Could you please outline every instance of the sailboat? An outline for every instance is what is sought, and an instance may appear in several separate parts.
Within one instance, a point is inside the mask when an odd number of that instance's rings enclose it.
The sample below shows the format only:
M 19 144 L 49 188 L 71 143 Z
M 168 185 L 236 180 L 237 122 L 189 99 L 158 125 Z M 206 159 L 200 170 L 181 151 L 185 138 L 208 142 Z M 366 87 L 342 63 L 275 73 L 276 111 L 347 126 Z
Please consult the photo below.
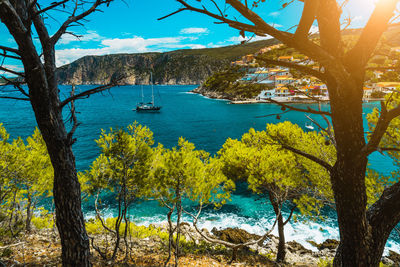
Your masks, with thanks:
M 147 112 L 152 112 L 159 111 L 161 108 L 161 106 L 155 106 L 154 95 L 154 89 L 153 76 L 151 71 L 151 81 L 152 97 L 152 101 L 147 103 L 144 103 L 143 87 L 142 86 L 141 91 L 142 101 L 137 104 L 136 109 L 137 112 L 142 112 L 140 111 Z
M 305 127 L 310 130 L 314 130 L 314 126 L 310 123 L 311 124 L 305 123 Z

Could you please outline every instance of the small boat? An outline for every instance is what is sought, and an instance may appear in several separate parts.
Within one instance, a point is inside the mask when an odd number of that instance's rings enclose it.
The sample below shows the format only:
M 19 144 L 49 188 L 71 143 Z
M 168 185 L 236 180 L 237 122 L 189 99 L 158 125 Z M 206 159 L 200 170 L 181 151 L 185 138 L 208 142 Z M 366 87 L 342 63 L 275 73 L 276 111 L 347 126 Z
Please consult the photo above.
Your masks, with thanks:
M 307 124 L 306 122 L 305 127 L 306 128 L 310 130 L 314 130 L 314 126 L 311 124 Z
M 136 109 L 134 109 L 138 112 L 156 112 L 160 111 L 161 107 L 162 106 L 155 106 L 154 95 L 154 88 L 152 72 L 151 73 L 151 79 L 152 97 L 152 101 L 147 103 L 144 102 L 143 87 L 143 85 L 141 89 L 142 102 L 137 103 Z

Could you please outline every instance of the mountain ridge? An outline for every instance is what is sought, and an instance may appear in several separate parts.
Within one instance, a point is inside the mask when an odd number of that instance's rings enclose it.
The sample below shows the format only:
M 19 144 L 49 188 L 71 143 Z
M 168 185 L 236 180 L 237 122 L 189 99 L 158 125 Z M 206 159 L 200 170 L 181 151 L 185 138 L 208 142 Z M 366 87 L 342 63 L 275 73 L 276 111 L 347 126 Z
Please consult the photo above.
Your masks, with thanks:
M 193 49 L 184 49 L 166 52 L 152 52 L 128 54 L 128 53 L 106 55 L 100 56 L 85 56 L 71 63 L 58 68 L 59 83 L 64 84 L 106 84 L 114 77 L 122 76 L 127 77 L 121 82 L 124 84 L 150 84 L 150 71 L 153 72 L 154 83 L 172 85 L 178 84 L 185 85 L 201 84 L 207 77 L 229 65 L 231 61 L 236 60 L 247 54 L 254 53 L 264 47 L 279 43 L 276 39 L 268 39 L 244 44 L 215 48 Z

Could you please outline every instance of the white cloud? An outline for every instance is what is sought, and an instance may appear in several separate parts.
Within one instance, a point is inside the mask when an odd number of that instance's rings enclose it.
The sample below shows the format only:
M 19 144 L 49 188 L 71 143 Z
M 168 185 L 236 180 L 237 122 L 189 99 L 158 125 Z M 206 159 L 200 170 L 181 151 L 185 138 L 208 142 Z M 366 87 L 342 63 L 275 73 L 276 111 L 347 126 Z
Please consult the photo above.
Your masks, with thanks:
M 280 15 L 280 12 L 276 12 L 278 11 L 269 13 L 269 16 L 276 17 Z
M 351 21 L 351 22 L 355 22 L 362 21 L 363 20 L 363 16 L 358 16 L 354 17 Z
M 266 37 L 261 36 L 257 36 L 251 37 L 252 36 L 247 36 L 244 38 L 241 36 L 235 36 L 228 39 L 229 43 L 230 42 L 238 43 L 244 41 L 254 42 L 255 41 L 265 40 L 272 39 L 272 37 L 270 36 L 264 36 Z
M 10 70 L 17 72 L 24 72 L 24 69 L 22 65 L 13 65 L 3 64 L 2 67 L 3 67 Z M 10 76 L 14 76 L 15 75 L 5 71 L 0 71 L 0 75 L 5 75 L 6 77 Z
M 140 53 L 153 51 L 154 52 L 161 52 L 166 50 L 188 48 L 194 49 L 205 48 L 203 45 L 197 44 L 184 43 L 184 41 L 191 40 L 193 39 L 189 37 L 175 37 L 153 38 L 146 39 L 138 36 L 133 36 L 135 37 L 122 39 L 118 38 L 110 39 L 105 39 L 101 41 L 101 48 L 74 48 L 58 50 L 56 52 L 56 62 L 58 67 L 69 63 L 84 56 L 91 55 L 102 55 L 122 53 Z
M 309 31 L 309 33 L 314 34 L 314 33 L 318 33 L 319 31 L 319 27 L 315 25 L 312 25 Z
M 244 38 L 241 36 L 234 36 L 224 41 L 222 41 L 215 43 L 212 42 L 207 44 L 207 47 L 211 48 L 215 48 L 220 47 L 231 45 L 235 45 L 239 44 L 243 41 L 253 42 L 256 41 L 272 39 L 272 37 L 270 36 L 261 37 L 263 36 L 258 36 L 250 37 L 252 36 L 247 36 Z
M 187 28 L 181 29 L 180 33 L 183 34 L 206 34 L 210 31 L 206 28 L 198 28 L 190 27 L 192 28 Z
M 275 28 L 279 28 L 283 27 L 283 25 L 271 22 L 269 23 L 267 24 L 269 24 Z
M 77 42 L 79 41 L 84 42 L 95 41 L 99 41 L 104 38 L 94 31 L 88 31 L 84 34 L 78 34 L 77 33 L 78 37 L 70 34 L 65 34 L 61 36 L 63 37 L 59 40 L 58 44 L 68 44 L 72 42 Z

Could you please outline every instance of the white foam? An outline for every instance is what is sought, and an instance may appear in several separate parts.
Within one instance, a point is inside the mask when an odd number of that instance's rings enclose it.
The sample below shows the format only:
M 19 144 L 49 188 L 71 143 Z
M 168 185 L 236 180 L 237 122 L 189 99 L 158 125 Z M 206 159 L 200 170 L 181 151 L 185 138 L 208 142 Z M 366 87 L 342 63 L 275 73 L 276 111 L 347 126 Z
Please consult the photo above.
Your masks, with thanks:
M 313 251 L 319 251 L 316 247 L 312 246 L 308 241 L 313 241 L 319 244 L 323 242 L 327 239 L 334 239 L 339 240 L 339 233 L 332 220 L 329 220 L 321 222 L 315 222 L 311 221 L 307 222 L 294 222 L 293 220 L 284 226 L 285 238 L 286 242 L 295 241 L 304 246 L 304 247 Z M 274 217 L 270 216 L 259 219 L 245 217 L 232 213 L 225 213 L 217 215 L 212 213 L 205 213 L 199 220 L 198 224 L 200 228 L 205 228 L 210 231 L 214 228 L 220 229 L 224 229 L 229 227 L 234 228 L 239 228 L 245 230 L 250 233 L 255 234 L 262 235 L 272 227 L 274 221 Z M 148 217 L 136 222 L 141 225 L 160 224 L 166 223 L 166 216 L 157 216 L 153 217 Z M 400 244 L 392 240 L 389 240 L 386 245 L 384 255 L 388 254 L 389 249 L 400 253 Z M 182 221 L 191 222 L 190 218 L 186 216 L 183 216 Z M 278 231 L 276 226 L 272 233 L 273 235 L 278 236 Z

